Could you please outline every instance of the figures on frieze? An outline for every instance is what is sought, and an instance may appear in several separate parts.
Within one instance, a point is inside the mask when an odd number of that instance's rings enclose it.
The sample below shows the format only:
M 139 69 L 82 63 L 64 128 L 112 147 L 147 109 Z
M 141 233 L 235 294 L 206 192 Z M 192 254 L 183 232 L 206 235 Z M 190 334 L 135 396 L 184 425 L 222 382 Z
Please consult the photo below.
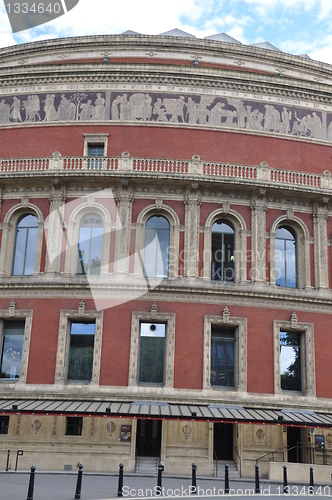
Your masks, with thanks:
M 286 105 L 282 102 L 273 104 L 258 100 L 243 99 L 237 96 L 219 96 L 214 94 L 185 96 L 181 94 L 157 92 L 98 92 L 86 92 L 27 94 L 20 96 L 3 96 L 0 101 L 0 125 L 13 123 L 20 124 L 27 122 L 109 121 L 130 122 L 137 121 L 180 124 L 194 126 L 208 126 L 220 128 L 245 129 L 270 134 L 277 134 L 332 141 L 332 114 L 321 111 L 311 111 L 296 104 Z

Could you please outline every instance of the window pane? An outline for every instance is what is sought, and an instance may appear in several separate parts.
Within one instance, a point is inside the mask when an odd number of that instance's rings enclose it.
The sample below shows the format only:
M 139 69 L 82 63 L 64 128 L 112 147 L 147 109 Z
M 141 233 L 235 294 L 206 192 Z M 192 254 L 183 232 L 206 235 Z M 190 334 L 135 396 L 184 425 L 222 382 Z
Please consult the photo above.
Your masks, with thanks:
M 66 420 L 66 435 L 82 435 L 82 430 L 83 418 L 81 417 L 67 417 Z
M 276 281 L 276 285 L 285 287 L 286 279 L 285 256 L 285 244 L 284 240 L 280 239 L 276 239 L 275 242 L 275 265 Z
M 1 358 L 1 369 L 0 374 L 1 378 L 19 378 L 21 374 L 21 367 L 24 336 L 24 321 L 18 321 L 8 322 L 4 322 Z
M 281 389 L 284 390 L 301 391 L 301 358 L 300 333 L 288 332 L 280 332 L 280 361 L 281 383 Z
M 234 282 L 235 280 L 235 271 L 234 248 L 234 231 L 232 227 L 221 221 L 216 221 L 212 227 L 212 245 L 211 268 L 211 279 L 219 281 Z
M 68 364 L 68 373 L 67 380 L 82 380 L 87 381 L 91 380 L 92 376 L 93 357 L 95 324 L 93 323 L 72 323 L 71 329 Z
M 165 324 L 141 323 L 140 328 L 140 344 L 139 348 L 140 352 L 139 357 L 139 382 L 154 384 L 162 384 L 164 381 L 165 347 L 165 338 L 166 328 Z
M 212 328 L 211 343 L 211 386 L 235 387 L 234 371 L 235 363 L 234 356 L 235 336 L 234 331 L 225 329 Z
M 77 274 L 96 275 L 100 275 L 101 269 L 102 246 L 103 238 L 103 222 L 101 218 L 98 214 L 89 214 L 82 218 L 80 226 L 78 249 Z
M 27 275 L 32 275 L 34 274 L 36 255 L 37 243 L 38 229 L 36 228 L 29 228 L 28 230 L 27 239 L 26 256 L 25 261 L 25 265 L 24 274 Z
M 27 215 L 20 220 L 17 226 L 15 246 L 13 270 L 13 275 L 33 275 L 34 273 L 37 244 L 38 228 L 38 221 L 36 217 L 32 215 Z
M 1 416 L 0 419 L 0 434 L 8 434 L 9 420 L 9 416 Z
M 166 218 L 159 216 L 154 216 L 149 219 L 146 224 L 145 237 L 144 264 L 144 274 L 148 277 L 168 277 L 168 257 L 170 233 L 169 232 L 169 223 Z
M 289 230 L 283 227 L 277 229 L 276 233 L 275 248 L 275 259 L 276 281 L 276 285 L 295 288 L 297 286 L 296 265 L 296 243 L 295 238 Z

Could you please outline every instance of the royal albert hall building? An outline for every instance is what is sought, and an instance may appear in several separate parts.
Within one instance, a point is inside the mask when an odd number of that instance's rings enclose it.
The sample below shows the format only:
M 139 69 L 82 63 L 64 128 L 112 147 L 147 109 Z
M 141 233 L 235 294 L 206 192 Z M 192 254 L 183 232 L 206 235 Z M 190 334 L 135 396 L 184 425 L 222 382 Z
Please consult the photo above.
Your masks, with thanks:
M 177 29 L 154 37 L 135 33 L 50 40 L 0 49 L 0 463 L 14 469 L 17 450 L 22 450 L 18 468 L 75 470 L 81 461 L 86 470 L 115 472 L 122 461 L 126 472 L 153 470 L 160 459 L 167 473 L 191 474 L 191 463 L 196 462 L 199 475 L 221 474 L 226 461 L 243 477 L 253 476 L 256 460 L 262 475 L 282 479 L 282 463 L 288 463 L 289 477 L 308 477 L 309 463 L 314 464 L 316 477 L 331 479 L 332 465 L 332 277 L 331 266 L 332 210 L 332 67 L 303 56 L 289 55 L 268 43 L 246 46 L 224 34 L 198 39 Z

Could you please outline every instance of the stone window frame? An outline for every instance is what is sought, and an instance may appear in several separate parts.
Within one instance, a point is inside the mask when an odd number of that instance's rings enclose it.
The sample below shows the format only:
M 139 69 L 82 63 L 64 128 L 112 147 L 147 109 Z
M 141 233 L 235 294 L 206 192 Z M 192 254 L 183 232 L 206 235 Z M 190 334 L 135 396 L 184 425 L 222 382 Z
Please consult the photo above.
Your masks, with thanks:
M 89 145 L 93 145 L 102 144 L 104 145 L 104 157 L 108 156 L 107 155 L 107 151 L 109 134 L 91 134 L 85 133 L 87 134 L 83 134 L 84 138 L 83 156 L 88 158 L 88 149 Z
M 61 310 L 60 313 L 58 339 L 55 375 L 55 384 L 64 384 L 69 386 L 76 385 L 99 385 L 101 360 L 101 352 L 103 325 L 103 311 L 86 311 L 84 306 L 81 301 L 78 310 Z M 93 355 L 93 364 L 91 382 L 79 381 L 68 381 L 67 378 L 69 351 L 71 324 L 72 321 L 95 322 L 94 350 Z
M 204 258 L 203 275 L 203 279 L 215 284 L 217 283 L 229 286 L 238 283 L 247 282 L 247 264 L 246 260 L 247 252 L 247 228 L 244 218 L 237 212 L 228 208 L 225 203 L 225 206 L 215 210 L 207 217 L 204 228 L 204 250 L 203 254 Z M 232 282 L 223 282 L 211 280 L 211 260 L 212 238 L 212 225 L 219 220 L 223 220 L 226 224 L 228 222 L 234 227 L 234 242 L 235 280 Z M 236 257 L 240 255 L 239 259 Z
M 132 314 L 131 337 L 130 352 L 129 373 L 128 382 L 128 387 L 137 387 L 150 389 L 152 387 L 161 389 L 166 388 L 173 388 L 174 380 L 174 361 L 175 339 L 175 313 L 159 313 L 154 311 L 150 312 L 141 312 L 133 311 Z M 165 358 L 165 368 L 164 385 L 154 384 L 138 383 L 138 376 L 139 354 L 140 322 L 162 323 L 166 323 L 166 335 Z
M 274 359 L 274 390 L 275 394 L 283 395 L 296 394 L 300 396 L 316 397 L 315 368 L 314 332 L 314 324 L 298 322 L 295 312 L 293 314 L 290 321 L 285 321 L 273 320 L 273 327 Z M 301 334 L 301 379 L 302 391 L 300 392 L 281 390 L 280 351 L 280 331 L 294 332 Z
M 106 207 L 96 202 L 95 200 L 88 197 L 87 201 L 74 209 L 65 225 L 68 233 L 65 261 L 65 273 L 73 277 L 82 278 L 82 275 L 77 275 L 78 254 L 77 247 L 79 240 L 80 225 L 82 218 L 89 214 L 97 213 L 102 218 L 103 222 L 103 240 L 102 247 L 101 270 L 100 275 L 95 276 L 91 275 L 88 276 L 89 281 L 95 279 L 100 279 L 101 276 L 109 274 L 109 265 L 111 241 L 111 234 L 112 228 L 115 228 L 116 222 L 112 223 L 111 216 Z
M 14 206 L 5 215 L 4 221 L 0 226 L 2 229 L 2 236 L 0 256 L 0 275 L 11 276 L 14 278 L 25 279 L 31 279 L 31 277 L 40 273 L 42 249 L 43 248 L 44 226 L 44 216 L 40 208 L 33 204 L 27 199 L 22 199 L 21 203 Z M 34 215 L 38 220 L 38 227 L 37 242 L 35 262 L 34 275 L 24 275 L 14 276 L 13 274 L 14 252 L 15 254 L 16 236 L 17 224 L 21 218 L 28 215 Z
M 176 212 L 170 207 L 162 203 L 158 203 L 156 199 L 156 204 L 150 205 L 141 211 L 137 218 L 137 221 L 135 225 L 136 229 L 135 254 L 134 275 L 143 278 L 144 255 L 145 233 L 146 224 L 149 219 L 154 216 L 161 216 L 166 218 L 170 225 L 170 234 L 169 247 L 170 249 L 169 256 L 172 252 L 173 258 L 168 261 L 168 278 L 148 278 L 150 281 L 176 278 L 178 276 L 179 266 L 179 251 L 180 229 L 180 221 Z
M 247 392 L 247 318 L 230 316 L 228 308 L 226 307 L 223 312 L 222 316 L 210 315 L 204 315 L 204 355 L 203 378 L 203 390 L 208 390 L 219 391 L 224 393 L 228 391 Z M 211 346 L 212 326 L 219 326 L 227 328 L 234 328 L 235 332 L 235 386 L 233 387 L 211 386 Z
M 25 322 L 24 336 L 22 353 L 21 366 L 21 373 L 20 378 L 16 379 L 0 379 L 0 384 L 3 383 L 7 384 L 9 383 L 22 384 L 26 384 L 29 356 L 31 337 L 32 324 L 33 310 L 27 309 L 16 309 L 14 300 L 12 301 L 8 310 L 0 310 L 0 346 L 2 346 L 3 332 L 3 327 L 4 321 L 11 320 L 24 320 Z
M 275 248 L 276 230 L 281 227 L 290 228 L 295 233 L 296 245 L 296 272 L 297 284 L 296 288 L 282 287 L 277 288 L 286 288 L 289 290 L 294 290 L 307 288 L 311 287 L 310 253 L 310 240 L 309 231 L 305 223 L 299 218 L 293 215 L 290 219 L 287 214 L 285 214 L 277 218 L 272 224 L 270 230 L 270 283 L 277 287 L 274 269 L 275 255 Z

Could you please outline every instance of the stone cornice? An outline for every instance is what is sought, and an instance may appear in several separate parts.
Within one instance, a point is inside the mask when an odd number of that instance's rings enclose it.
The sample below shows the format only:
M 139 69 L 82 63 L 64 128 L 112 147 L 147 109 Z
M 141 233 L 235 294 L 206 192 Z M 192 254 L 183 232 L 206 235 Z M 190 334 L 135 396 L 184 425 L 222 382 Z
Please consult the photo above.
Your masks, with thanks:
M 120 298 L 140 300 L 191 303 L 212 304 L 247 307 L 264 308 L 271 308 L 285 310 L 309 311 L 320 314 L 331 314 L 332 308 L 332 290 L 316 291 L 310 288 L 304 290 L 281 288 L 268 283 L 261 285 L 246 283 L 238 285 L 231 285 L 207 282 L 203 282 L 201 278 L 193 279 L 179 278 L 171 280 L 165 280 L 159 285 L 154 288 L 150 282 L 151 291 L 147 292 L 145 280 L 136 280 L 131 274 L 119 281 L 116 276 L 110 275 L 102 280 L 90 284 L 79 278 L 72 278 L 57 276 L 56 280 L 49 279 L 47 275 L 40 275 L 37 279 L 27 278 L 25 283 L 12 277 L 0 279 L 0 299 L 24 298 L 28 297 L 51 299 L 61 298 L 86 299 L 95 299 L 106 298 L 110 300 Z
M 231 58 L 244 58 L 243 64 L 253 61 L 272 66 L 277 65 L 294 70 L 294 66 L 308 74 L 312 73 L 316 76 L 326 76 L 331 77 L 332 71 L 331 65 L 278 51 L 271 51 L 257 47 L 216 41 L 204 39 L 164 36 L 134 35 L 99 35 L 91 36 L 68 38 L 53 40 L 46 40 L 0 49 L 0 60 L 2 64 L 12 60 L 13 64 L 19 64 L 23 57 L 37 57 L 47 53 L 48 57 L 53 56 L 57 57 L 62 54 L 80 54 L 78 52 L 98 50 L 101 58 L 103 53 L 115 51 L 122 49 L 126 51 L 144 49 L 152 58 L 154 51 L 160 51 L 169 55 L 181 52 L 185 55 L 214 55 L 219 58 L 227 56 Z M 234 65 L 238 64 L 242 61 L 234 61 Z

